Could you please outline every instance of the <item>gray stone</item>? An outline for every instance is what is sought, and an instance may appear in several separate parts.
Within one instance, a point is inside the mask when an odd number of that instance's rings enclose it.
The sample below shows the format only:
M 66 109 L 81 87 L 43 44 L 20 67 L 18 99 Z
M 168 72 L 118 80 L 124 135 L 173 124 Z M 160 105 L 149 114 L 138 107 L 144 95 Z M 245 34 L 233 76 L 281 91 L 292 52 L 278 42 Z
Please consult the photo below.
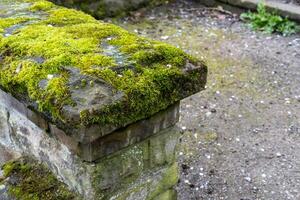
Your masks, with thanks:
M 0 101 L 0 119 L 1 124 L 0 135 L 0 142 L 6 148 L 10 148 L 20 154 L 31 155 L 44 163 L 65 183 L 72 189 L 80 193 L 88 200 L 100 196 L 111 196 L 116 195 L 119 191 L 126 190 L 133 185 L 137 184 L 141 177 L 145 177 L 145 179 L 158 180 L 152 173 L 159 169 L 163 169 L 173 164 L 176 160 L 175 156 L 176 146 L 179 135 L 177 128 L 168 128 L 141 142 L 129 146 L 99 160 L 95 163 L 90 163 L 84 162 L 71 150 L 74 145 L 68 136 L 58 130 L 55 131 L 57 135 L 50 134 L 39 127 L 20 112 L 11 108 L 9 109 Z M 155 194 L 160 193 L 163 189 L 167 189 L 170 185 L 166 187 L 159 188 Z M 165 184 L 158 181 L 156 181 L 152 187 L 157 184 Z M 153 190 L 146 189 L 147 196 Z M 57 128 L 54 126 L 50 126 L 52 130 Z M 161 155 L 159 158 L 154 155 Z M 178 112 L 175 119 L 177 120 Z
M 61 5 L 78 8 L 99 18 L 102 18 L 106 16 L 113 16 L 120 15 L 124 13 L 127 13 L 132 10 L 145 6 L 145 5 L 162 3 L 164 1 L 160 0 L 95 0 L 89 1 L 79 0 L 73 1 L 75 0 L 50 0 Z
M 89 132 L 89 138 L 83 138 L 72 136 L 70 136 L 60 129 L 55 125 L 51 123 L 47 123 L 45 119 L 39 114 L 29 109 L 23 104 L 10 95 L 1 90 L 0 91 L 1 98 L 0 103 L 6 108 L 2 110 L 3 115 L 7 115 L 6 118 L 8 118 L 10 114 L 6 111 L 17 108 L 15 111 L 22 115 L 43 130 L 47 131 L 50 135 L 54 136 L 65 145 L 73 152 L 78 154 L 84 160 L 89 161 L 93 161 L 102 157 L 108 155 L 128 146 L 141 141 L 163 130 L 176 124 L 179 118 L 179 103 L 176 104 L 165 110 L 160 112 L 149 118 L 132 124 L 122 129 L 120 129 L 110 134 L 100 137 L 99 132 L 100 132 L 97 126 L 89 128 L 94 131 Z M 0 127 L 2 126 L 7 134 L 10 127 L 0 122 Z M 22 131 L 25 135 L 28 131 L 26 126 L 21 126 Z M 10 135 L 6 134 L 6 140 L 9 140 Z
M 13 198 L 8 195 L 8 190 L 6 186 L 5 185 L 1 185 L 0 183 L 0 199 L 3 200 L 13 200 Z
M 18 36 L 13 30 L 6 39 L 11 45 L 6 45 L 1 56 L 1 63 L 9 67 L 0 71 L 0 75 L 7 76 L 9 80 L 1 79 L 0 88 L 0 102 L 8 110 L 12 109 L 31 121 L 44 131 L 57 138 L 84 160 L 92 162 L 102 157 L 113 153 L 123 148 L 141 141 L 175 124 L 178 120 L 178 102 L 182 99 L 197 92 L 203 90 L 206 82 L 207 68 L 203 62 L 194 59 L 175 47 L 145 39 L 122 30 L 114 26 L 105 25 L 89 16 L 77 11 L 60 8 L 49 2 L 47 10 L 38 3 L 33 5 L 38 7 L 38 11 L 30 9 L 31 3 L 21 3 L 24 1 L 1 1 L 0 5 L 6 17 L 35 16 L 33 20 L 29 20 L 22 29 L 18 30 Z M 7 53 L 22 47 L 22 41 L 15 43 L 10 38 L 21 36 L 21 31 L 30 29 L 38 22 L 57 31 L 62 31 L 56 27 L 55 23 L 64 25 L 64 20 L 77 24 L 82 20 L 84 24 L 88 18 L 96 30 L 95 36 L 88 39 L 94 41 L 99 41 L 98 47 L 97 51 L 92 49 L 82 52 L 82 57 L 92 58 L 96 57 L 100 60 L 115 60 L 117 63 L 105 61 L 109 66 L 93 66 L 88 60 L 84 69 L 79 66 L 64 66 L 59 62 L 56 70 L 46 70 L 50 66 L 45 66 L 49 60 L 57 58 L 49 58 L 42 52 L 38 55 L 31 56 L 30 45 L 20 57 L 12 75 L 8 76 L 4 73 L 10 73 L 11 59 L 5 59 Z M 24 76 L 31 67 L 24 67 L 23 61 L 42 70 L 47 71 L 41 76 L 36 76 L 37 83 L 33 84 L 14 83 L 15 74 L 23 77 L 25 83 L 30 76 Z M 130 53 L 124 50 L 127 44 L 114 44 L 108 42 L 121 33 L 123 38 L 130 37 L 132 41 L 137 40 L 136 45 L 141 45 L 141 50 Z M 147 0 L 133 1 L 108 0 L 110 1 L 97 1 L 96 3 L 104 2 L 109 5 L 117 5 L 142 4 Z M 51 11 L 70 12 L 64 18 L 50 24 L 47 20 L 54 20 L 46 13 Z M 152 54 L 160 58 L 154 59 L 149 59 L 149 63 L 144 63 L 143 59 L 136 59 L 134 55 L 139 53 L 144 54 L 151 57 Z M 23 145 L 28 146 L 30 142 L 26 136 L 18 139 Z M 66 48 L 69 55 L 77 58 L 78 54 L 74 50 Z M 170 67 L 170 63 L 174 62 L 169 54 L 181 61 Z M 72 41 L 76 43 L 83 36 L 77 36 L 74 32 Z M 25 125 L 20 128 L 22 133 L 30 132 Z M 148 67 L 159 63 L 160 68 L 153 67 L 149 73 Z M 91 34 L 84 29 L 80 35 Z M 74 20 L 72 16 L 75 12 L 79 19 Z M 18 24 L 14 24 L 9 28 L 15 30 Z M 7 135 L 6 140 L 12 137 L 18 137 L 15 135 Z M 43 33 L 33 39 L 38 41 Z M 9 129 L 15 129 L 14 124 L 10 124 Z M 68 42 L 57 45 L 69 46 Z M 35 95 L 33 90 L 43 95 Z M 6 113 L 9 120 L 10 112 Z M 76 1 L 67 1 L 72 4 Z M 61 81 L 58 86 L 56 81 Z M 131 84 L 126 85 L 127 80 Z M 12 133 L 19 130 L 11 130 Z M 110 31 L 105 31 L 107 27 Z M 26 37 L 23 42 L 26 43 Z
M 81 153 L 80 154 L 83 159 L 87 161 L 92 161 L 100 158 L 106 155 L 108 155 L 121 149 L 133 144 L 137 143 L 158 133 L 168 128 L 174 126 L 178 122 L 179 118 L 179 103 L 178 103 L 161 112 L 156 114 L 148 119 L 139 121 L 124 128 L 116 131 L 111 134 L 107 135 L 96 140 L 86 144 L 84 143 L 80 144 L 79 147 Z
M 293 20 L 300 21 L 300 6 L 296 6 L 292 4 L 288 4 L 280 2 L 272 1 L 265 1 L 264 3 L 269 10 L 271 10 L 275 11 L 281 15 L 285 17 L 288 17 Z M 236 6 L 253 10 L 255 10 L 257 6 L 261 1 L 262 0 L 218 0 L 218 1 Z

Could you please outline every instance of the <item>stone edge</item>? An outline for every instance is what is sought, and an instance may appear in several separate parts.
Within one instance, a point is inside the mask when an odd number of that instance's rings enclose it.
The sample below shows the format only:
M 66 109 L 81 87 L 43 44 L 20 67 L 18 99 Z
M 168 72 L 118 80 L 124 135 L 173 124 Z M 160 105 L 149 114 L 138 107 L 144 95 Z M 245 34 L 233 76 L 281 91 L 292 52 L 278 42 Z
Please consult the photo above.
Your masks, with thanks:
M 266 1 L 264 2 L 267 8 L 268 9 L 276 11 L 279 14 L 285 17 L 288 17 L 293 20 L 300 22 L 300 6 L 293 5 L 276 2 L 272 2 Z M 252 10 L 255 10 L 257 6 L 261 1 L 262 0 L 217 0 L 217 1 L 235 6 Z
M 96 137 L 92 140 L 83 142 L 82 138 L 78 139 L 67 135 L 64 131 L 60 129 L 55 125 L 43 118 L 41 114 L 33 111 L 23 103 L 19 101 L 10 94 L 0 89 L 0 101 L 9 108 L 13 108 L 23 116 L 28 119 L 38 127 L 68 147 L 70 151 L 78 155 L 84 161 L 92 162 L 103 157 L 114 153 L 124 148 L 147 139 L 147 138 L 176 124 L 179 119 L 179 111 L 180 103 L 178 102 L 146 119 L 136 122 L 102 137 Z M 77 137 L 81 137 L 78 134 Z

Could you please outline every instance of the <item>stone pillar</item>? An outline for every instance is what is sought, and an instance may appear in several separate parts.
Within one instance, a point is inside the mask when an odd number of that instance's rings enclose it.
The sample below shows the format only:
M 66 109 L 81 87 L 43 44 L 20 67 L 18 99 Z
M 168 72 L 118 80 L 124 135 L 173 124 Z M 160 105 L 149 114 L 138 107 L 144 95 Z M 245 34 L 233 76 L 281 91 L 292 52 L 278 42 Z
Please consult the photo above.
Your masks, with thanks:
M 0 28 L 0 145 L 26 156 L 30 156 L 42 162 L 71 189 L 82 195 L 84 199 L 124 199 L 129 200 L 176 199 L 176 192 L 173 187 L 177 184 L 179 175 L 176 159 L 176 146 L 179 134 L 176 124 L 179 118 L 179 100 L 204 89 L 207 71 L 206 66 L 200 61 L 169 45 L 139 37 L 116 26 L 99 21 L 81 12 L 56 6 L 48 1 L 23 1 L 0 1 L 1 15 Z

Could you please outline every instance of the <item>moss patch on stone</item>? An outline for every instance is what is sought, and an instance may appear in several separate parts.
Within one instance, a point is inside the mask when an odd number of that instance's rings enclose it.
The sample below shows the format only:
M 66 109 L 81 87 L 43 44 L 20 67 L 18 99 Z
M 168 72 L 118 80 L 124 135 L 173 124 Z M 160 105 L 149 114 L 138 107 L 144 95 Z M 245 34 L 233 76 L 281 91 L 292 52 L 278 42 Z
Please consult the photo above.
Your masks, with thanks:
M 66 122 L 61 113 L 62 108 L 67 105 L 75 105 L 71 95 L 70 87 L 68 83 L 71 74 L 64 67 L 71 67 L 81 69 L 79 73 L 101 79 L 113 86 L 116 91 L 121 91 L 126 95 L 122 100 L 95 110 L 80 110 L 81 123 L 86 125 L 95 124 L 105 124 L 109 123 L 117 125 L 123 124 L 129 121 L 135 121 L 150 116 L 187 96 L 200 90 L 205 83 L 200 78 L 206 70 L 187 73 L 183 70 L 187 62 L 202 66 L 203 64 L 171 45 L 139 37 L 121 28 L 114 25 L 95 20 L 94 18 L 79 11 L 63 8 L 46 1 L 27 0 L 26 2 L 33 2 L 27 11 L 37 12 L 43 16 L 39 20 L 34 21 L 22 28 L 18 29 L 8 37 L 0 36 L 0 54 L 2 58 L 0 62 L 0 86 L 16 96 L 28 96 L 30 101 L 35 102 L 41 112 L 47 113 L 52 119 Z M 126 58 L 126 63 L 117 63 L 115 57 L 106 55 L 102 46 L 103 42 L 118 49 L 122 57 Z M 0 20 L 5 21 L 1 26 L 3 30 L 13 24 L 19 23 L 21 19 L 17 19 L 13 16 Z M 40 82 L 46 80 L 47 84 L 42 88 Z M 114 69 L 121 66 L 121 72 Z M 35 58 L 42 58 L 42 63 Z
M 152 189 L 151 193 L 147 196 L 147 200 L 152 200 L 156 197 L 163 193 L 169 189 L 170 189 L 175 185 L 176 185 L 179 179 L 179 172 L 178 165 L 179 164 L 175 163 L 169 167 L 164 173 L 162 176 L 162 180 L 153 188 Z
M 53 3 L 46 1 L 38 1 L 34 3 L 30 8 L 30 10 L 35 11 L 47 11 L 54 7 Z M 27 1 L 30 2 L 34 2 L 32 1 Z
M 4 33 L 6 28 L 8 28 L 14 25 L 19 24 L 25 22 L 29 20 L 29 18 L 21 17 L 18 17 L 14 18 L 0 18 L 0 34 Z M 1 35 L 0 37 L 1 39 Z
M 66 185 L 58 181 L 54 175 L 43 165 L 29 158 L 23 158 L 18 160 L 9 162 L 2 167 L 4 172 L 4 176 L 9 179 L 4 183 L 8 185 L 8 191 L 10 195 L 14 198 L 18 200 L 41 200 L 45 199 L 50 200 L 71 200 L 78 199 L 73 192 L 70 192 L 66 186 Z

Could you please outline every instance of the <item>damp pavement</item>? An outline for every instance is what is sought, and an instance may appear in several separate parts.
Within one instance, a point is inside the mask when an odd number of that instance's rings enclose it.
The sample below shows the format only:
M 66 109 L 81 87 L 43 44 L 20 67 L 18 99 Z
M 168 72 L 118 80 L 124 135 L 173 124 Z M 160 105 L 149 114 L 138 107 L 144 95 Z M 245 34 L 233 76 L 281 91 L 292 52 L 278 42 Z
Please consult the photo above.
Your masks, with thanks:
M 235 15 L 220 8 L 206 8 L 197 3 L 182 1 L 178 1 L 147 11 L 141 10 L 133 13 L 130 17 L 113 22 L 143 36 L 161 40 L 179 47 L 191 54 L 204 60 L 209 68 L 208 84 L 206 90 L 182 101 L 181 108 L 181 118 L 179 124 L 183 132 L 180 142 L 178 155 L 180 160 L 181 176 L 177 189 L 180 200 L 219 200 L 223 199 L 234 200 L 300 200 L 300 35 L 285 37 L 275 34 L 270 35 L 253 31 Z

